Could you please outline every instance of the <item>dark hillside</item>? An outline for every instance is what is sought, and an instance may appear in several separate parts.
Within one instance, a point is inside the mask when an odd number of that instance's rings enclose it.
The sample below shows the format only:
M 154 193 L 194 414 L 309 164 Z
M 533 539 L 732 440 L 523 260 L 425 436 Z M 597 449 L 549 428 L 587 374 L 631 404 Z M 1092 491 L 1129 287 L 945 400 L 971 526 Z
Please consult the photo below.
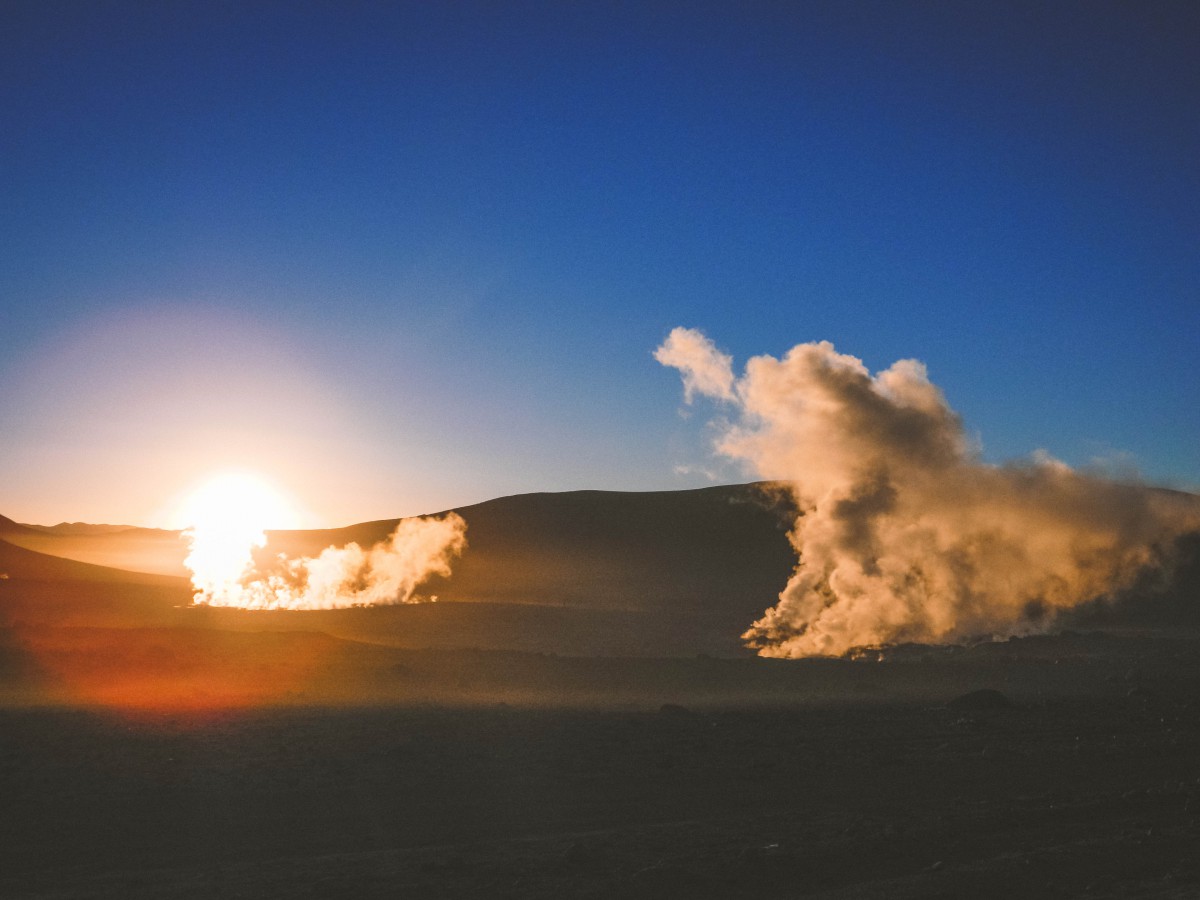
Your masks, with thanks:
M 442 600 L 532 604 L 611 609 L 756 615 L 773 603 L 796 561 L 786 536 L 787 508 L 760 485 L 737 485 L 685 491 L 639 493 L 587 491 L 517 495 L 457 509 L 467 523 L 468 548 L 449 579 L 434 579 L 421 590 Z M 265 552 L 314 555 L 325 547 L 355 541 L 365 546 L 386 538 L 400 520 L 384 520 L 330 531 L 272 532 Z

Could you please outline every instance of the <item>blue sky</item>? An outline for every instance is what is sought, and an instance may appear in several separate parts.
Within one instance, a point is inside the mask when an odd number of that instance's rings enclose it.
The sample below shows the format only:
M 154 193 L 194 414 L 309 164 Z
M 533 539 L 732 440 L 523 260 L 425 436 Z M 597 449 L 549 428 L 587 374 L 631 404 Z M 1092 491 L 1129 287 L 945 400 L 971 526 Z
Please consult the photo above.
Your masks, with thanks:
M 921 358 L 994 462 L 1044 450 L 1077 466 L 1102 458 L 1174 486 L 1200 486 L 1200 53 L 1200 8 L 1192 3 L 234 3 L 8 2 L 0 15 L 0 512 L 25 521 L 96 520 L 165 524 L 176 494 L 214 468 L 261 470 L 301 500 L 315 525 L 392 517 L 532 490 L 684 488 L 743 476 L 709 457 L 704 412 L 681 416 L 679 379 L 650 356 L 673 326 L 700 327 L 737 360 L 824 338 L 878 370 L 903 357 Z

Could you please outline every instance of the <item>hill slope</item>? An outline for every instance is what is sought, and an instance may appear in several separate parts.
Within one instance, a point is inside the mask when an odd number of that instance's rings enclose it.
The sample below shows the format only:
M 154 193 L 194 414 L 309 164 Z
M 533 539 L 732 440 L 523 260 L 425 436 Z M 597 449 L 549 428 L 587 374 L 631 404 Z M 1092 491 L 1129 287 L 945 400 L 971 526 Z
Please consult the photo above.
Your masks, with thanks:
M 339 611 L 251 613 L 239 610 L 184 609 L 191 595 L 183 578 L 118 571 L 77 561 L 121 561 L 142 553 L 151 572 L 179 572 L 186 547 L 176 533 L 141 529 L 65 535 L 16 525 L 0 533 L 0 571 L 11 575 L 0 590 L 0 620 L 97 626 L 182 624 L 241 630 L 319 630 L 338 636 L 410 647 L 479 647 L 577 654 L 691 655 L 741 653 L 738 635 L 775 600 L 795 561 L 786 536 L 784 511 L 762 486 L 743 485 L 674 492 L 631 493 L 590 491 L 505 497 L 456 510 L 468 523 L 468 548 L 449 578 L 437 578 L 422 586 L 421 594 L 438 596 L 440 603 Z M 355 541 L 365 547 L 387 538 L 400 520 L 382 520 L 333 530 L 271 532 L 264 554 L 315 555 L 327 547 Z
M 155 529 L 76 524 L 69 526 L 28 526 L 5 520 L 0 523 L 0 540 L 36 552 L 127 571 L 187 578 L 188 573 L 183 564 L 187 546 L 178 532 Z M 15 527 L 4 528 L 5 521 Z
M 31 542 L 64 558 L 82 550 L 92 559 L 118 558 L 142 550 L 154 557 L 152 571 L 181 571 L 186 546 L 177 533 L 142 529 L 74 534 L 40 532 L 0 517 L 0 575 L 0 620 L 96 626 L 180 624 L 238 630 L 314 630 L 345 638 L 410 647 L 509 649 L 577 655 L 735 655 L 746 653 L 738 636 L 776 600 L 796 561 L 785 532 L 793 511 L 765 485 L 736 485 L 686 491 L 634 493 L 591 491 L 532 494 L 501 498 L 455 510 L 468 522 L 468 547 L 448 578 L 436 578 L 420 587 L 422 596 L 437 595 L 439 603 L 329 611 L 252 613 L 240 610 L 187 608 L 191 594 L 184 579 L 116 571 L 31 552 Z M 1200 621 L 1200 535 L 1183 535 L 1170 573 L 1151 573 L 1126 597 L 1082 607 L 1062 622 L 1071 627 L 1195 629 Z M 328 530 L 270 532 L 264 555 L 314 556 L 327 547 L 356 542 L 365 547 L 385 539 L 400 520 L 394 518 Z
M 28 549 L 13 542 L 8 534 L 0 533 L 0 573 L 8 580 L 23 580 L 53 582 L 93 582 L 178 587 L 183 584 L 183 579 L 98 565 Z
M 796 561 L 786 536 L 785 501 L 774 498 L 759 485 L 736 485 L 684 491 L 640 493 L 593 491 L 516 495 L 456 509 L 467 523 L 468 550 L 454 565 L 452 577 L 434 579 L 422 590 L 443 600 L 531 604 L 648 611 L 664 608 L 713 611 L 746 604 L 760 611 L 774 601 Z M 387 538 L 400 520 L 382 520 L 334 530 L 271 532 L 264 554 L 315 555 L 328 546 L 357 542 L 364 547 Z

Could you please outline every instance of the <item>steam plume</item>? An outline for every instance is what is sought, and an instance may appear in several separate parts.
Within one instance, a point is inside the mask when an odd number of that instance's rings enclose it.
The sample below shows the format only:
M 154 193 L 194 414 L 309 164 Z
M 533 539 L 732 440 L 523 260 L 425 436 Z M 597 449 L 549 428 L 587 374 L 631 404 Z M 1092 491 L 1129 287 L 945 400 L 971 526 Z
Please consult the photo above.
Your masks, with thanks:
M 656 359 L 681 371 L 687 395 L 697 391 L 733 407 L 732 420 L 719 424 L 718 453 L 747 463 L 759 476 L 787 482 L 801 511 L 789 536 L 800 561 L 778 600 L 742 637 L 769 657 L 838 654 L 858 646 L 904 641 L 946 642 L 978 635 L 1010 635 L 1045 627 L 1058 612 L 1125 589 L 1149 567 L 1160 565 L 1176 536 L 1200 527 L 1196 506 L 1182 497 L 1084 474 L 1041 453 L 1022 463 L 998 466 L 982 463 L 956 415 L 918 360 L 902 360 L 873 376 L 856 357 L 838 353 L 830 342 L 800 344 L 780 359 L 764 356 L 749 359 L 742 377 L 733 378 L 730 359 L 698 330 L 676 328 L 656 353 Z M 728 382 L 712 374 L 730 371 Z
M 231 558 L 227 552 L 221 565 L 204 567 L 206 535 L 196 532 L 189 533 L 193 549 L 186 562 L 192 570 L 196 604 L 254 609 L 328 609 L 411 602 L 417 586 L 433 575 L 449 576 L 452 558 L 462 553 L 466 545 L 466 522 L 454 512 L 437 517 L 403 519 L 388 539 L 365 550 L 354 542 L 339 548 L 330 546 L 314 558 L 281 559 L 271 571 L 264 573 L 255 569 L 251 556 L 252 546 L 264 546 L 266 536 L 260 533 L 241 545 L 242 549 Z
M 686 402 L 691 403 L 696 393 L 725 400 L 732 400 L 734 379 L 732 368 L 732 357 L 719 352 L 705 336 L 693 329 L 675 328 L 661 346 L 655 351 L 654 358 L 661 364 L 679 369 L 682 375 Z

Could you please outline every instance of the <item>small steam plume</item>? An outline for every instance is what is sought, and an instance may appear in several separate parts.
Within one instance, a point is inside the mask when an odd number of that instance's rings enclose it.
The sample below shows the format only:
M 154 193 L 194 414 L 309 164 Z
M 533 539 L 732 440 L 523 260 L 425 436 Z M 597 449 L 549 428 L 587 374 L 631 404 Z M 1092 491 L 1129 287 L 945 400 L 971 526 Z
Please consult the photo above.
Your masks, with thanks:
M 462 553 L 466 545 L 466 522 L 454 512 L 435 517 L 403 519 L 388 539 L 365 550 L 354 542 L 341 547 L 328 547 L 314 558 L 280 558 L 270 572 L 257 571 L 252 560 L 253 547 L 266 545 L 264 533 L 236 535 L 232 544 L 225 535 L 211 535 L 195 529 L 187 534 L 193 546 L 185 564 L 192 570 L 196 604 L 264 610 L 336 609 L 349 607 L 413 602 L 415 588 L 432 575 L 449 576 L 452 559 Z
M 1041 453 L 1022 463 L 997 466 L 982 462 L 953 410 L 917 360 L 902 360 L 873 376 L 856 357 L 838 353 L 829 342 L 800 344 L 780 359 L 762 355 L 749 360 L 741 377 L 734 376 L 730 359 L 699 331 L 676 327 L 654 356 L 682 373 L 688 403 L 696 393 L 724 402 L 734 415 L 718 422 L 717 452 L 748 464 L 759 476 L 787 482 L 800 512 L 789 535 L 800 561 L 778 600 L 742 637 L 763 655 L 787 657 L 843 653 L 854 647 L 906 641 L 947 642 L 984 635 L 1005 636 L 1047 628 L 1061 612 L 1099 598 L 1115 596 L 1167 560 L 1177 538 L 1200 527 L 1200 513 L 1192 498 L 1081 473 Z

